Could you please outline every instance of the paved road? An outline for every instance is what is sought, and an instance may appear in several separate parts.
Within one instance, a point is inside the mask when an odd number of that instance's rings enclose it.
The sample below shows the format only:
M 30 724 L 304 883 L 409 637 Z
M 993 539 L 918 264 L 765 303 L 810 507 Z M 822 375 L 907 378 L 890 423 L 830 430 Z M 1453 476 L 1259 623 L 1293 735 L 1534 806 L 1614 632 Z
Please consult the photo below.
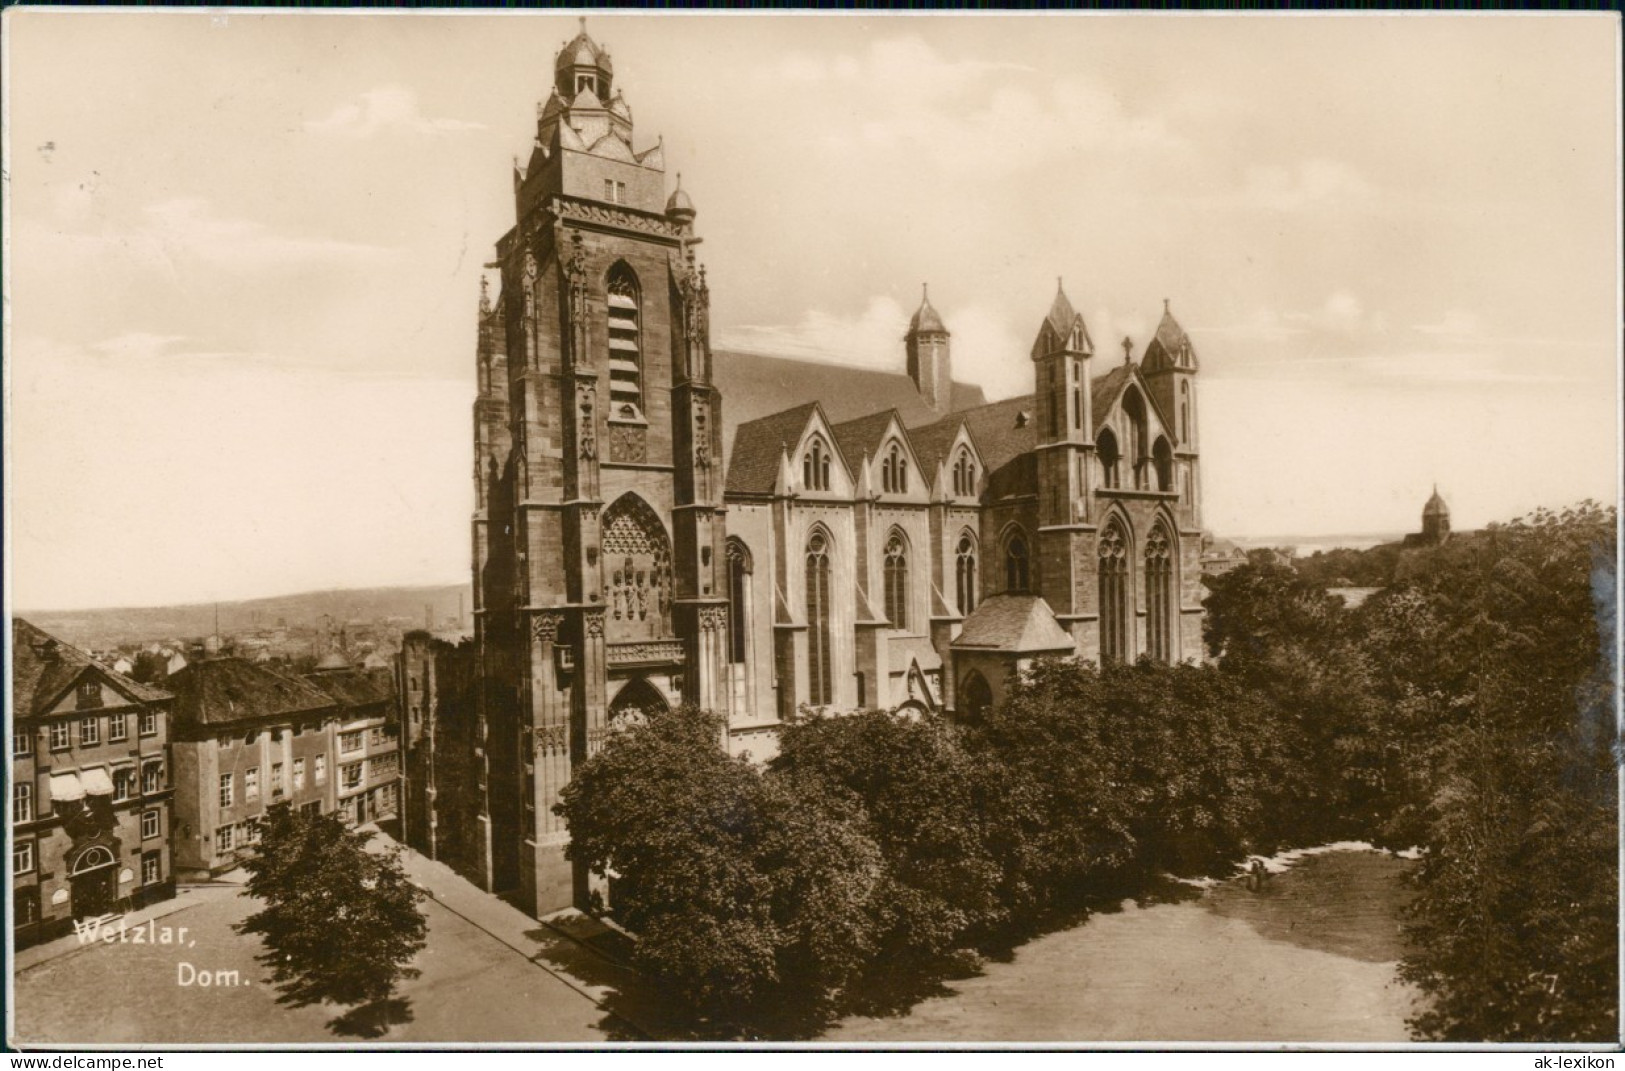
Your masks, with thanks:
M 255 910 L 255 903 L 226 887 L 191 892 L 198 904 L 156 921 L 158 926 L 187 926 L 189 947 L 113 944 L 73 952 L 21 972 L 16 979 L 16 1039 L 21 1043 L 354 1043 L 359 1039 L 330 1025 L 343 1010 L 326 1006 L 294 1008 L 279 1004 L 254 958 L 261 944 L 233 933 L 230 926 Z M 410 1019 L 392 1026 L 381 1042 L 469 1041 L 600 1042 L 627 1032 L 590 997 L 435 900 L 423 905 L 429 925 L 427 946 L 415 962 L 423 975 L 400 988 Z M 238 971 L 238 985 L 199 985 L 197 972 Z

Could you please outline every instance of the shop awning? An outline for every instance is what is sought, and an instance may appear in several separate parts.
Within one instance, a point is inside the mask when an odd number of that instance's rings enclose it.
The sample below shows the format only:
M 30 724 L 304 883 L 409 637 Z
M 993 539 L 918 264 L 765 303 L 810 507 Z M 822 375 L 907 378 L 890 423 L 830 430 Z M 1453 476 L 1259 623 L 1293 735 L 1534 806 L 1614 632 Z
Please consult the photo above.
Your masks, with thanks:
M 113 787 L 105 768 L 96 767 L 84 770 L 80 773 L 80 778 L 84 791 L 90 795 L 109 796 L 113 795 Z
M 53 773 L 50 778 L 50 794 L 53 802 L 77 802 L 83 799 L 85 795 L 85 791 L 79 777 L 76 773 Z

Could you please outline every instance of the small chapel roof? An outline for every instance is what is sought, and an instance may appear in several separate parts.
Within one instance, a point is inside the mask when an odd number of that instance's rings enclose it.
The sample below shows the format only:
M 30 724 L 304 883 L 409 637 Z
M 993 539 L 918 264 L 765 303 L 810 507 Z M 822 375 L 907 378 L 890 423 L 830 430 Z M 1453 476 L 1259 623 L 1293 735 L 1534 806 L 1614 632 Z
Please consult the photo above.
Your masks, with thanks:
M 980 603 L 964 621 L 961 633 L 952 643 L 952 648 L 987 650 L 1010 654 L 1032 654 L 1076 650 L 1072 638 L 1058 623 L 1046 601 L 1037 595 L 1001 594 L 988 597 Z

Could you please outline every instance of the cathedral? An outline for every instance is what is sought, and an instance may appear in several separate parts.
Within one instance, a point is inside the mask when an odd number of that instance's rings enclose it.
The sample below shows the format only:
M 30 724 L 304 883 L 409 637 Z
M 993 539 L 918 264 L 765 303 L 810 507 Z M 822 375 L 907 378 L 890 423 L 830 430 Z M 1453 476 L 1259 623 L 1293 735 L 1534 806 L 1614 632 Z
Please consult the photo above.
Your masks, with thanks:
M 1037 322 L 1030 353 L 1033 393 L 993 403 L 952 375 L 952 331 L 924 296 L 905 333 L 906 374 L 712 351 L 706 271 L 697 259 L 696 207 L 679 182 L 668 194 L 660 144 L 638 149 L 610 56 L 583 31 L 560 50 L 528 163 L 513 174 L 515 225 L 497 242 L 498 292 L 481 294 L 473 430 L 477 498 L 472 530 L 476 622 L 471 692 L 467 871 L 537 915 L 583 901 L 587 884 L 562 856 L 568 833 L 552 809 L 574 766 L 596 752 L 618 718 L 688 702 L 727 715 L 727 748 L 764 760 L 774 753 L 777 728 L 803 710 L 895 709 L 970 717 L 999 699 L 1009 676 L 1045 656 L 1177 662 L 1202 658 L 1201 522 L 1196 351 L 1165 303 L 1158 328 L 1137 354 L 1130 338 L 1097 351 L 1089 329 L 1059 285 Z

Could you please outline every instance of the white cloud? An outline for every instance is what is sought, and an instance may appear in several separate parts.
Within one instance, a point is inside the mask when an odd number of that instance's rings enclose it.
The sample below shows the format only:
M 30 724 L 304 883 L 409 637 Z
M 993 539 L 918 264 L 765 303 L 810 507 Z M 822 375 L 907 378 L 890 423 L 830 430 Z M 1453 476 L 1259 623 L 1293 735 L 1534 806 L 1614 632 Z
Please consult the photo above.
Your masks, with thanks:
M 440 134 L 485 129 L 483 124 L 448 118 L 429 118 L 420 113 L 416 96 L 412 90 L 398 85 L 387 85 L 363 93 L 357 101 L 339 106 L 325 118 L 306 121 L 303 127 L 312 133 L 360 138 L 371 137 L 381 132 L 403 132 L 417 134 Z
M 902 340 L 912 313 L 889 296 L 873 297 L 862 312 L 852 317 L 815 309 L 807 312 L 799 323 L 784 325 L 739 325 L 718 329 L 716 344 L 718 348 L 788 357 L 820 359 L 836 363 L 885 368 L 901 367 L 904 357 Z
M 1326 159 L 1310 159 L 1291 166 L 1267 165 L 1247 169 L 1244 185 L 1237 199 L 1242 206 L 1270 211 L 1297 212 L 1334 206 L 1358 207 L 1370 202 L 1375 192 L 1373 186 L 1354 168 L 1342 162 Z
M 200 198 L 175 198 L 147 206 L 139 224 L 129 232 L 98 235 L 95 240 L 124 247 L 139 260 L 149 264 L 174 265 L 177 261 L 198 260 L 215 267 L 247 269 L 304 265 L 327 262 L 366 262 L 383 257 L 388 251 L 382 247 L 317 236 L 281 233 L 258 221 L 219 215 L 208 201 Z
M 1413 325 L 1415 330 L 1426 335 L 1448 338 L 1473 338 L 1481 335 L 1483 327 L 1480 317 L 1469 311 L 1458 309 L 1453 309 L 1448 311 L 1435 323 Z

